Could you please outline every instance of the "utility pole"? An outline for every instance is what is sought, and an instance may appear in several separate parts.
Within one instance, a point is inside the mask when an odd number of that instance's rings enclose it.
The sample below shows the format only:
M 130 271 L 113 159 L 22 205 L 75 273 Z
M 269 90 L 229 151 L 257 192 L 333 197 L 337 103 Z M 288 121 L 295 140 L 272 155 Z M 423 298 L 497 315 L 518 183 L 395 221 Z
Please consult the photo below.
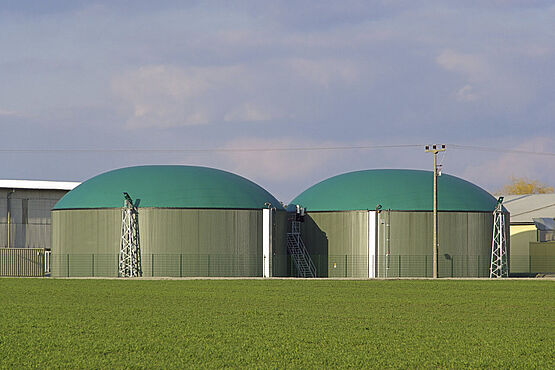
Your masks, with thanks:
M 438 153 L 446 150 L 445 144 L 437 145 L 425 145 L 425 151 L 433 153 L 434 157 L 433 189 L 433 270 L 433 279 L 438 278 L 438 254 L 437 231 L 437 178 L 438 174 L 437 157 Z

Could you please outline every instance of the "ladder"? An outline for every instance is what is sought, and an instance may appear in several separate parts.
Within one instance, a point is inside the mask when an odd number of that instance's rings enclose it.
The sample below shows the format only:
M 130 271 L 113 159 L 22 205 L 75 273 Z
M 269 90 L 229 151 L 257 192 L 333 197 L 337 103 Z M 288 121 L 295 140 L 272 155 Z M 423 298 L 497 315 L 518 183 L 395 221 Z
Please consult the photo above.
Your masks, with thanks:
M 494 218 L 493 233 L 491 258 L 490 273 L 490 278 L 497 278 L 508 277 L 508 270 L 506 242 L 505 223 L 505 216 L 502 205 L 503 197 L 500 197 L 493 213 Z
M 292 220 L 292 229 L 287 236 L 287 243 L 288 251 L 292 258 L 297 271 L 297 277 L 312 278 L 316 277 L 316 268 L 304 244 L 300 235 L 300 221 Z
M 138 277 L 142 276 L 141 256 L 139 233 L 138 210 L 137 206 L 133 204 L 132 200 L 128 194 L 124 192 L 124 206 L 122 209 L 122 228 L 120 248 L 118 276 L 123 277 Z

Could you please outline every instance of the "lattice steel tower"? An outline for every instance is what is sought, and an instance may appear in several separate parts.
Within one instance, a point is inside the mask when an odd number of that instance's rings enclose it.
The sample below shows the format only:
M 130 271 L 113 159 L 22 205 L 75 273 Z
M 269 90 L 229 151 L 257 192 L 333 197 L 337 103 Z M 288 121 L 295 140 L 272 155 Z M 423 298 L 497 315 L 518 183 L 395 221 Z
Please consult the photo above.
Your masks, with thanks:
M 142 276 L 141 257 L 139 231 L 138 208 L 133 202 L 128 193 L 124 192 L 124 206 L 122 209 L 122 227 L 120 248 L 119 261 L 119 277 L 138 277 Z
M 490 278 L 495 278 L 508 277 L 507 249 L 506 246 L 505 217 L 502 205 L 503 197 L 499 197 L 496 207 L 493 213 L 494 219 L 493 232 L 492 247 L 490 271 Z

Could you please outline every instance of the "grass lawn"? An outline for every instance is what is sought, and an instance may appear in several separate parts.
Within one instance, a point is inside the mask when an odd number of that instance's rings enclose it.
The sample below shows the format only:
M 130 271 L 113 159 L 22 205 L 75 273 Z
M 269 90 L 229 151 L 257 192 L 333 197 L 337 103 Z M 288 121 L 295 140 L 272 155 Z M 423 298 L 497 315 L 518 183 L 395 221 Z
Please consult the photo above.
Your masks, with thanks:
M 403 368 L 426 367 L 555 368 L 555 281 L 387 280 L 359 281 L 329 280 L 74 280 L 0 278 L 0 368 L 43 367 L 97 368 L 144 367 L 274 368 L 397 367 Z

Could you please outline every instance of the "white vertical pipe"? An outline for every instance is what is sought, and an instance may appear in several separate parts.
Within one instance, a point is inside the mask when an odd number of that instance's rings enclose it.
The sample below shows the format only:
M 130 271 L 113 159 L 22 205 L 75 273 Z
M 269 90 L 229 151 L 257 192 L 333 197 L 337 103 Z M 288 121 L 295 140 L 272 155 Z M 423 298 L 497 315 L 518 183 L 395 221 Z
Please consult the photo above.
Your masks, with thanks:
M 375 278 L 375 266 L 376 260 L 375 256 L 376 244 L 376 211 L 368 211 L 368 278 Z
M 270 277 L 270 265 L 272 237 L 272 216 L 271 209 L 266 208 L 262 210 L 263 214 L 263 262 L 263 277 Z

